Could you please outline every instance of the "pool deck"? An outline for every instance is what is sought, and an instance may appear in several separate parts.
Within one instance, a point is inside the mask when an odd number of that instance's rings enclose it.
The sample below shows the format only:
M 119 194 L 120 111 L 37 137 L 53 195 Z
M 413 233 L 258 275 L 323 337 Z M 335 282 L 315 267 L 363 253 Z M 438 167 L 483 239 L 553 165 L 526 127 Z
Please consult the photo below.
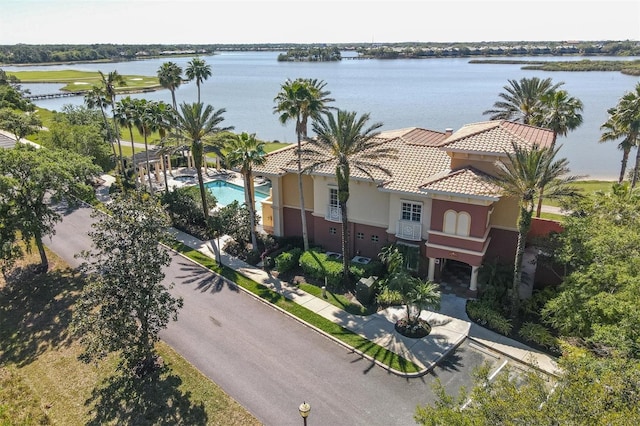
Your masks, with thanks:
M 203 179 L 205 183 L 217 180 L 223 180 L 240 186 L 244 186 L 244 180 L 240 174 L 231 170 L 217 170 L 213 168 L 208 168 L 207 172 L 203 172 Z M 194 180 L 193 184 L 197 184 L 197 174 L 196 169 L 182 167 L 172 169 L 172 175 L 176 177 L 181 176 L 191 176 Z M 190 185 L 193 183 L 186 183 L 175 179 L 169 175 L 168 178 L 168 184 L 170 188 L 176 188 Z M 164 187 L 164 182 L 157 182 L 163 187 Z

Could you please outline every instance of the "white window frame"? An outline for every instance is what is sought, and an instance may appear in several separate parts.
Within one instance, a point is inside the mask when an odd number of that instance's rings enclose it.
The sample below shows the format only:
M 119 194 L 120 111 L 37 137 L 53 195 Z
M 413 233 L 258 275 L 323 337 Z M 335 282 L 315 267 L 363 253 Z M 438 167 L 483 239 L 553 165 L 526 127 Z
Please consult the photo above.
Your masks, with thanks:
M 443 233 L 445 234 L 466 237 L 470 236 L 471 216 L 468 212 L 464 211 L 458 212 L 449 208 L 449 210 L 445 211 L 443 218 Z
M 333 207 L 339 207 L 338 189 L 334 187 L 329 187 L 329 205 Z M 333 196 L 335 193 L 335 199 Z
M 423 211 L 423 204 L 420 202 L 411 201 L 407 200 L 401 200 L 401 207 L 400 216 L 401 220 L 413 222 L 422 223 Z M 408 218 L 404 217 L 406 211 L 408 214 Z M 407 206 L 409 210 L 405 210 L 405 206 Z M 418 220 L 414 220 L 417 214 Z

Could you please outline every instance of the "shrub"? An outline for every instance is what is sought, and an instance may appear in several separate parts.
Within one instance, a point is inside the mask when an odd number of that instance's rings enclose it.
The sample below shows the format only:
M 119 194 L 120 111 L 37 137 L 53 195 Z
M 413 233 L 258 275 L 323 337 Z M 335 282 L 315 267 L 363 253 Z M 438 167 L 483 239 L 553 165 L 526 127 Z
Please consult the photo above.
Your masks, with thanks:
M 555 338 L 547 328 L 540 324 L 529 322 L 525 322 L 522 326 L 519 331 L 519 335 L 524 339 L 531 341 L 537 344 L 547 348 L 552 348 L 557 347 L 558 343 L 557 339 Z
M 240 257 L 240 256 L 245 250 L 245 244 L 232 239 L 231 239 L 227 241 L 223 247 L 223 251 L 232 256 L 236 257 Z
M 510 320 L 506 318 L 500 313 L 491 307 L 491 305 L 486 302 L 480 301 L 469 301 L 467 304 L 467 313 L 471 319 L 481 325 L 485 325 L 494 330 L 504 335 L 508 335 L 512 329 L 512 325 Z
M 284 252 L 275 257 L 275 266 L 278 271 L 282 273 L 287 272 L 293 269 L 298 266 L 299 261 L 302 254 L 302 249 L 296 247 L 288 252 Z
M 397 291 L 391 290 L 387 287 L 383 287 L 376 299 L 378 303 L 383 306 L 388 306 L 401 305 L 403 302 L 402 295 Z
M 318 252 L 314 250 L 309 250 L 302 254 L 299 261 L 304 273 L 308 276 L 315 279 L 322 280 L 326 278 L 328 286 L 335 288 L 339 287 L 342 277 L 342 262 L 337 260 L 327 259 L 326 254 Z

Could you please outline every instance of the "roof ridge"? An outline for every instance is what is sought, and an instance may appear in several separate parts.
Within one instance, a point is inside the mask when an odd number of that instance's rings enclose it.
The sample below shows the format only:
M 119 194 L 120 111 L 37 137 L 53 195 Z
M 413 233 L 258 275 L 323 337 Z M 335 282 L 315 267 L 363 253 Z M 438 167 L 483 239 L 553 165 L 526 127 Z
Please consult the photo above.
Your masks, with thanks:
M 447 138 L 441 143 L 436 146 L 443 147 L 447 145 L 456 141 L 470 137 L 495 128 L 500 127 L 505 120 L 490 120 L 486 121 L 471 123 L 463 125 L 461 128 L 454 132 Z M 464 135 L 457 138 L 453 138 L 457 133 L 466 128 L 470 128 L 474 126 L 485 125 L 491 124 L 491 123 L 495 124 L 492 127 L 480 128 L 473 132 Z

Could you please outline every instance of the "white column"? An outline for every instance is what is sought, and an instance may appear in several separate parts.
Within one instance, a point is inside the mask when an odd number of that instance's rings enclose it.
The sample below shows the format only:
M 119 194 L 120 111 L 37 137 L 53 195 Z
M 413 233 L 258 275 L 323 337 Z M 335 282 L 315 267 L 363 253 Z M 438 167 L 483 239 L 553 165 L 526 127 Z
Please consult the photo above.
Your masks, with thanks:
M 428 280 L 430 281 L 434 281 L 435 271 L 435 258 L 429 257 L 428 272 Z
M 470 285 L 469 289 L 472 291 L 477 291 L 477 283 L 479 267 L 477 266 L 472 266 L 471 276 L 470 281 Z

